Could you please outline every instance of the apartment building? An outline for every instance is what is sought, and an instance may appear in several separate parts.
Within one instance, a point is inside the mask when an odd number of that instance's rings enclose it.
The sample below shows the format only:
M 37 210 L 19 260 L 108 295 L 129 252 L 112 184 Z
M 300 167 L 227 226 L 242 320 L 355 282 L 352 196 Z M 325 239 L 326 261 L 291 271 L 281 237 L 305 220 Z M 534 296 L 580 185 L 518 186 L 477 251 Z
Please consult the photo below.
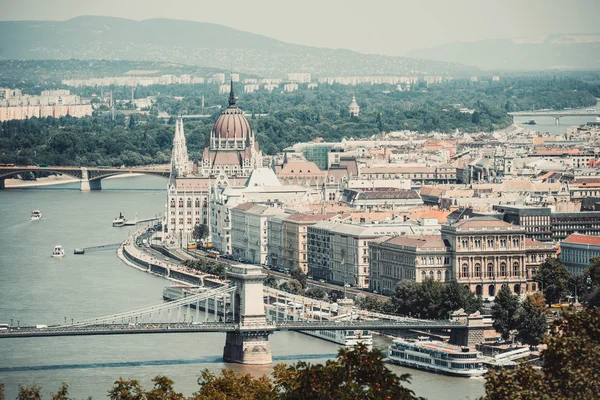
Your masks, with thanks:
M 590 266 L 590 260 L 596 257 L 600 257 L 600 237 L 580 234 L 570 234 L 565 240 L 560 243 L 560 257 L 570 272 L 575 275 L 581 275 L 586 268 Z

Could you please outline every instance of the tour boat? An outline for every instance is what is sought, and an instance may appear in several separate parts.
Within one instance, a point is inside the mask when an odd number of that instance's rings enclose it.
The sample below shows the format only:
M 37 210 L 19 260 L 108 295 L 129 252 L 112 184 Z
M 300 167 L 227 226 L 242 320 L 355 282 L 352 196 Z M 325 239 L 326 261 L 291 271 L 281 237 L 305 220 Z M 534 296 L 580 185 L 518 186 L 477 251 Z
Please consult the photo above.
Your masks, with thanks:
M 33 210 L 30 217 L 30 220 L 34 221 L 42 219 L 42 214 L 40 210 Z
M 123 215 L 122 213 L 119 213 L 119 217 L 115 218 L 112 223 L 112 226 L 115 227 L 122 227 L 126 224 L 125 223 L 127 220 Z
M 408 367 L 427 370 L 434 372 L 456 376 L 467 377 L 481 376 L 488 371 L 483 366 L 483 358 L 481 353 L 466 347 L 455 346 L 439 341 L 430 341 L 425 337 L 419 337 L 418 340 L 410 339 L 395 339 L 388 349 L 388 359 L 393 363 Z
M 536 121 L 534 120 L 531 120 L 523 122 L 523 124 L 532 125 L 536 125 Z
M 65 256 L 65 252 L 63 247 L 59 245 L 56 245 L 52 253 L 52 257 L 63 257 Z

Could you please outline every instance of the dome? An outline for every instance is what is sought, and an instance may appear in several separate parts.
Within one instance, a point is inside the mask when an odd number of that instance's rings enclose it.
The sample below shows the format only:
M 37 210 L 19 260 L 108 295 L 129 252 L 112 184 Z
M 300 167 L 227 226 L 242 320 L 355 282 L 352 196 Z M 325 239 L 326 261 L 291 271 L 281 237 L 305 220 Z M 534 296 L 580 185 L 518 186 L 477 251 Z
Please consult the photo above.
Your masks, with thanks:
M 242 110 L 237 107 L 233 89 L 233 83 L 232 81 L 229 99 L 229 105 L 227 109 L 223 111 L 216 121 L 213 128 L 212 137 L 215 139 L 245 139 L 251 135 L 251 128 L 249 123 Z

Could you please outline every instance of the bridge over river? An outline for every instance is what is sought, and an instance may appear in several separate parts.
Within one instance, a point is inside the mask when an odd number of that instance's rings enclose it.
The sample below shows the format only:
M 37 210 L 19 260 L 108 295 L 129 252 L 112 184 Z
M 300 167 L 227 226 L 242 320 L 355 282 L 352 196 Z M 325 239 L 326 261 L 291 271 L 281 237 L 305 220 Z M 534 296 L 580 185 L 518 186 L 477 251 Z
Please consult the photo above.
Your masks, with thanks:
M 263 282 L 266 276 L 259 267 L 246 265 L 232 265 L 228 274 L 231 284 L 215 288 L 209 288 L 197 294 L 188 293 L 181 298 L 141 309 L 79 321 L 66 321 L 62 324 L 27 326 L 11 326 L 0 331 L 0 339 L 57 337 L 95 335 L 165 334 L 183 333 L 226 332 L 224 357 L 226 361 L 248 364 L 270 364 L 272 359 L 268 336 L 277 331 L 344 330 L 375 330 L 379 331 L 392 330 L 450 330 L 456 344 L 469 345 L 473 331 L 483 338 L 482 326 L 470 327 L 467 321 L 443 320 L 423 320 L 414 318 L 394 317 L 388 319 L 334 320 L 297 320 L 267 321 L 263 299 Z M 214 314 L 211 322 L 208 310 L 212 308 Z M 205 313 L 199 313 L 203 306 Z
M 567 110 L 545 111 L 531 111 L 509 112 L 508 115 L 514 118 L 515 117 L 554 117 L 556 126 L 560 124 L 560 118 L 564 117 L 581 116 L 590 116 L 590 118 L 593 118 L 600 113 L 600 111 L 594 108 L 586 110 Z
M 5 189 L 5 179 L 30 172 L 39 172 L 54 173 L 69 176 L 80 180 L 80 191 L 102 190 L 101 180 L 105 178 L 118 175 L 135 174 L 141 174 L 159 176 L 168 178 L 171 171 L 167 168 L 150 168 L 146 167 L 126 168 L 86 167 L 48 166 L 24 166 L 4 165 L 0 167 L 0 189 Z

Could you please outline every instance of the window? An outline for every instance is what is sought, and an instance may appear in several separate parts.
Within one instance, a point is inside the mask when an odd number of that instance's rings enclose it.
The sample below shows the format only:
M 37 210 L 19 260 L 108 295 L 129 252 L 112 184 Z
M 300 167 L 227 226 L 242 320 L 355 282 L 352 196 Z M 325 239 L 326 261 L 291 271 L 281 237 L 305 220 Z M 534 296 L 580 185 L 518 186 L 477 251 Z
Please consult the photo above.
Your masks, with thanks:
M 481 246 L 481 241 L 480 239 L 476 239 L 475 241 L 474 239 L 474 245 L 476 248 L 480 248 Z
M 487 276 L 489 277 L 493 277 L 494 275 L 494 267 L 493 263 L 488 263 L 487 266 Z
M 506 263 L 502 262 L 500 265 L 500 276 L 505 277 L 507 272 L 506 269 Z
M 440 281 L 442 280 L 441 273 L 441 271 L 437 271 L 437 280 Z
M 463 277 L 467 277 L 469 276 L 468 271 L 468 266 L 467 264 L 463 264 L 462 267 L 462 272 L 461 276 Z
M 468 247 L 468 240 L 464 239 L 461 242 L 461 247 L 466 248 Z
M 516 261 L 513 265 L 513 276 L 519 276 L 520 274 L 519 267 L 519 263 L 517 262 Z
M 493 248 L 494 246 L 494 240 L 492 239 L 488 239 L 487 242 L 487 247 L 489 248 Z
M 475 269 L 474 276 L 477 277 L 481 277 L 481 265 L 480 263 L 476 263 L 475 265 Z
M 506 247 L 507 245 L 507 240 L 505 239 L 500 239 L 500 247 Z

